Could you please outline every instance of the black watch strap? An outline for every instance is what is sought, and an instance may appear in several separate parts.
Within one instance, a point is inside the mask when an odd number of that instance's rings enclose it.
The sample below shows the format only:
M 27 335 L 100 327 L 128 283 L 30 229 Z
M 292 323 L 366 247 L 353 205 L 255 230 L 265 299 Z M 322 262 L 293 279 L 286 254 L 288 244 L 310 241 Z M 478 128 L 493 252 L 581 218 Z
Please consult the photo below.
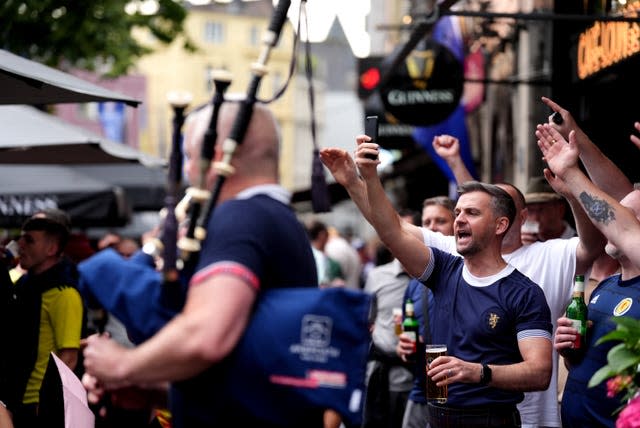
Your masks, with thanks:
M 486 385 L 490 383 L 492 379 L 492 371 L 490 367 L 486 364 L 482 364 L 480 379 L 480 384 L 482 385 Z

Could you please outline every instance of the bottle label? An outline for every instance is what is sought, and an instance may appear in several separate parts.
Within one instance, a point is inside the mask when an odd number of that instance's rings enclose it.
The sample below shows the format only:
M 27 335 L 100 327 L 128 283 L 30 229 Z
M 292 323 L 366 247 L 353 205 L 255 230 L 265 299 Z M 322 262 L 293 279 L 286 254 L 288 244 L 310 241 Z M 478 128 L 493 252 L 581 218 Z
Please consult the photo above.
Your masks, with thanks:
M 574 349 L 578 349 L 581 348 L 582 344 L 583 326 L 583 322 L 580 320 L 576 320 L 572 319 L 571 321 L 572 323 L 572 327 L 576 329 L 579 333 L 576 337 L 573 347 Z

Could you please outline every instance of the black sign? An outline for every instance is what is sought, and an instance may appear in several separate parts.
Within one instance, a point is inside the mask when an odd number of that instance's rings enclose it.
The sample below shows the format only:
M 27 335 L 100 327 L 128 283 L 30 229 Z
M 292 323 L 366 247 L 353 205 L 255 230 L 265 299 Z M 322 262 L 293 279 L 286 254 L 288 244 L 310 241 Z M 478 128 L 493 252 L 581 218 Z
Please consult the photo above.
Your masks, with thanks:
M 406 149 L 414 146 L 415 144 L 413 137 L 414 126 L 402 123 L 392 116 L 386 113 L 378 91 L 374 91 L 366 100 L 364 104 L 364 108 L 365 116 L 379 116 L 378 135 L 378 144 L 382 147 L 389 150 L 396 149 Z
M 432 125 L 441 122 L 449 116 L 459 104 L 463 89 L 464 72 L 463 66 L 451 52 L 444 46 L 432 40 L 426 40 L 420 47 L 412 51 L 401 65 L 394 70 L 384 85 L 379 87 L 382 102 L 387 114 L 391 115 L 401 123 L 419 126 Z M 384 62 L 381 67 L 384 71 Z

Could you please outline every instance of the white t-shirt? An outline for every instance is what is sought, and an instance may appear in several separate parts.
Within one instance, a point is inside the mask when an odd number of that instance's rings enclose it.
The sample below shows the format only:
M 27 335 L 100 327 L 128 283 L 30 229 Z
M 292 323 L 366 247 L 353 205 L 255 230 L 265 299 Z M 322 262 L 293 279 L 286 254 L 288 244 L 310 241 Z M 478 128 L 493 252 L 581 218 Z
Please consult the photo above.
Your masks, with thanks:
M 576 263 L 576 252 L 579 238 L 574 237 L 569 239 L 554 239 L 523 246 L 509 254 L 503 254 L 505 261 L 527 276 L 542 288 L 551 312 L 554 333 L 557 326 L 557 319 L 563 315 L 567 306 L 571 299 Z M 549 387 L 546 391 L 527 392 L 524 399 L 518 406 L 522 422 L 522 428 L 534 428 L 540 426 L 557 427 L 561 426 L 558 402 L 557 380 L 558 370 L 558 354 L 554 348 L 552 354 L 553 370 Z M 422 228 L 424 244 L 456 255 L 455 237 L 445 235 Z

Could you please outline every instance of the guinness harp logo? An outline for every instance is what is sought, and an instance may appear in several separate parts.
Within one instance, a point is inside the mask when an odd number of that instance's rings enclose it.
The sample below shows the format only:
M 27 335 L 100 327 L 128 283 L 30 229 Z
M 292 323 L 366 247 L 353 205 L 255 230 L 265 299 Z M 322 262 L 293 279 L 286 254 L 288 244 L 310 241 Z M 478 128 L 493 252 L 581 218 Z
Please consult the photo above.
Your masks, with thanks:
M 495 329 L 500 319 L 500 318 L 497 314 L 493 313 L 491 313 L 489 314 L 488 323 L 491 328 L 491 329 Z
M 435 63 L 435 58 L 436 56 L 433 50 L 419 51 L 414 50 L 406 59 L 406 65 L 409 76 L 413 81 L 414 86 L 420 89 L 426 89 L 428 85 L 428 81 L 432 75 Z

